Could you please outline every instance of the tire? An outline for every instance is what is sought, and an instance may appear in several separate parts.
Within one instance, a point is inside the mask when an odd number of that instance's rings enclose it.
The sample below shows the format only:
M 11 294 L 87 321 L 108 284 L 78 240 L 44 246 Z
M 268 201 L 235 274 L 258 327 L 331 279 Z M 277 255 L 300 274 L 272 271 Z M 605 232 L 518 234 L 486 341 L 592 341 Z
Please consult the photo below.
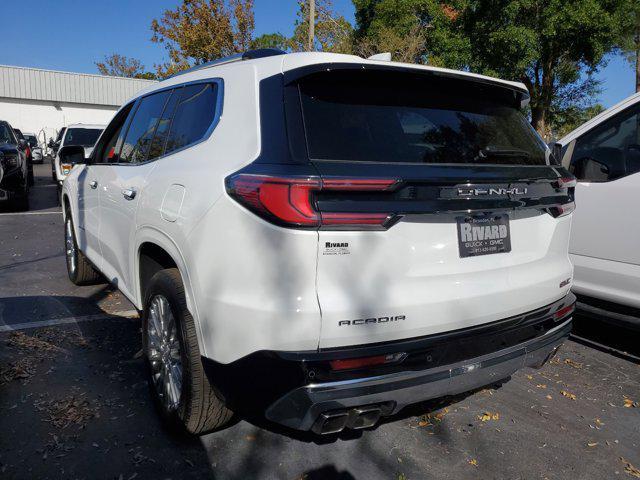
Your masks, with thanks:
M 83 253 L 78 249 L 71 213 L 68 209 L 65 216 L 65 253 L 68 276 L 71 282 L 78 286 L 85 285 L 91 285 L 101 283 L 102 278 L 101 274 L 97 271 Z
M 197 435 L 220 429 L 231 421 L 233 413 L 218 396 L 211 385 L 203 367 L 197 340 L 195 323 L 187 308 L 182 278 L 176 268 L 160 270 L 151 279 L 145 293 L 142 328 L 143 349 L 148 367 L 150 388 L 156 404 L 165 423 L 171 428 Z M 156 326 L 165 331 L 168 335 L 158 335 Z M 173 389 L 169 392 L 171 381 L 163 381 L 170 376 L 173 380 Z M 161 337 L 167 340 L 162 348 Z M 175 366 L 180 359 L 179 370 Z M 167 375 L 170 369 L 175 375 Z M 172 318 L 167 317 L 168 312 Z M 177 380 L 179 372 L 179 384 Z

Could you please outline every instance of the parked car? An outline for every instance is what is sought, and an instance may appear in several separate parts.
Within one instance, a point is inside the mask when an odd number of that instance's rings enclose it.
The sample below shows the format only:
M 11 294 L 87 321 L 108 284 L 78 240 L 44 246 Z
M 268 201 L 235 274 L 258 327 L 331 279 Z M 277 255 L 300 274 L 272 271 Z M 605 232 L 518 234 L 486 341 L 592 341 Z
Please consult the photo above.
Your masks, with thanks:
M 93 148 L 98 138 L 105 126 L 103 125 L 97 125 L 81 124 L 77 124 L 69 125 L 65 130 L 59 144 L 59 148 L 69 145 L 74 145 L 83 147 L 85 151 L 85 156 L 90 156 Z M 56 180 L 60 187 L 73 165 L 64 162 L 60 162 L 59 149 L 54 158 L 54 167 L 56 176 Z
M 5 204 L 9 203 L 11 208 L 16 208 L 22 210 L 28 210 L 29 206 L 29 189 L 27 157 L 25 152 L 26 146 L 23 140 L 19 140 L 14 130 L 8 122 L 0 120 L 0 204 Z
M 47 146 L 50 150 L 51 158 L 51 167 L 52 179 L 55 183 L 57 179 L 56 173 L 55 158 L 66 129 L 66 127 L 62 127 L 58 132 L 55 140 L 50 139 Z
M 197 67 L 146 88 L 117 112 L 87 159 L 81 147 L 61 147 L 61 161 L 75 165 L 62 186 L 68 275 L 73 284 L 99 283 L 102 274 L 142 311 L 142 343 L 151 382 L 164 419 L 196 434 L 225 426 L 235 412 L 261 412 L 269 420 L 291 428 L 324 434 L 366 427 L 414 402 L 466 391 L 503 380 L 522 367 L 543 365 L 569 334 L 574 301 L 568 247 L 575 178 L 554 162 L 549 150 L 521 112 L 530 97 L 524 85 L 469 73 L 326 53 L 293 53 L 262 49 Z
M 42 149 L 39 145 L 39 143 L 36 135 L 32 133 L 26 133 L 25 131 L 24 136 L 30 148 L 32 159 L 32 163 L 36 163 L 40 164 L 43 163 L 43 153 Z
M 21 143 L 24 152 L 27 160 L 28 176 L 28 180 L 29 186 L 33 186 L 34 182 L 33 165 L 31 148 L 25 137 L 22 132 L 18 129 L 13 129 L 16 136 Z
M 640 94 L 635 94 L 597 116 L 557 142 L 554 148 L 563 165 L 576 175 L 578 182 L 576 192 L 578 207 L 574 217 L 570 246 L 570 256 L 575 268 L 574 292 L 580 295 L 582 308 L 585 313 L 591 312 L 615 322 L 623 321 L 627 326 L 640 326 L 640 219 L 634 209 L 640 189 Z M 601 309 L 610 310 L 609 315 L 601 316 Z

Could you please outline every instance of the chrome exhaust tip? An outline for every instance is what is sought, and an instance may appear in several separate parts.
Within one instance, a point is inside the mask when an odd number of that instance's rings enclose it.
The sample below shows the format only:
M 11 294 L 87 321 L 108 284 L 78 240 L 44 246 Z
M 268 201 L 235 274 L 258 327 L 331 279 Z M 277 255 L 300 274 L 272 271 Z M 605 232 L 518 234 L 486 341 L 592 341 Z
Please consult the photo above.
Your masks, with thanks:
M 349 418 L 348 427 L 354 429 L 360 429 L 372 427 L 377 423 L 381 416 L 381 408 L 373 406 L 371 407 L 364 407 L 356 408 L 350 411 Z
M 347 411 L 334 411 L 328 412 L 321 413 L 312 428 L 312 431 L 317 434 L 324 435 L 338 433 L 345 428 L 349 419 L 349 415 Z

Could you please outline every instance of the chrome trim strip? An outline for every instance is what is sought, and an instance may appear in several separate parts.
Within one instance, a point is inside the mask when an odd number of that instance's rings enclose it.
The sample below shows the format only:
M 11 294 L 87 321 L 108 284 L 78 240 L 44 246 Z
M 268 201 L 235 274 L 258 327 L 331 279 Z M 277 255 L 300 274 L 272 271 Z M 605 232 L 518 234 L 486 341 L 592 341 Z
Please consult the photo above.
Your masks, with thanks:
M 545 338 L 551 337 L 556 332 L 567 326 L 573 320 L 571 315 L 566 321 L 549 330 L 543 335 L 512 347 L 466 361 L 440 367 L 429 371 L 429 375 L 441 371 L 452 371 L 456 369 L 463 369 L 465 373 L 473 370 L 478 367 L 484 362 L 495 359 L 500 359 L 534 344 L 543 342 Z M 389 382 L 420 377 L 425 375 L 425 371 L 414 371 L 410 372 L 397 372 L 392 374 L 346 380 L 341 381 L 311 384 L 308 385 L 304 388 L 309 391 L 316 391 L 329 390 L 344 386 L 364 384 L 363 385 Z M 475 367 L 468 370 L 466 370 L 470 367 Z

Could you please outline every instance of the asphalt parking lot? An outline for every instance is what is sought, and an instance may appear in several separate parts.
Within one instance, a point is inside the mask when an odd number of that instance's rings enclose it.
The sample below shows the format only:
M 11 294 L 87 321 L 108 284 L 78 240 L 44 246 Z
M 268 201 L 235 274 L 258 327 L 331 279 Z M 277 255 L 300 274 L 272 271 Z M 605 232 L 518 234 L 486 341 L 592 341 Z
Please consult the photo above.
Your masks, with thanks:
M 32 191 L 31 210 L 24 213 L 0 212 L 0 478 L 100 478 L 331 479 L 494 479 L 640 478 L 640 364 L 568 340 L 554 359 L 542 369 L 521 371 L 501 387 L 483 389 L 470 395 L 417 405 L 369 430 L 322 437 L 286 430 L 259 420 L 239 419 L 228 429 L 198 438 L 175 437 L 163 429 L 156 417 L 144 376 L 140 350 L 139 322 L 129 302 L 110 286 L 75 287 L 66 279 L 62 222 L 48 163 L 35 168 L 37 185 Z

